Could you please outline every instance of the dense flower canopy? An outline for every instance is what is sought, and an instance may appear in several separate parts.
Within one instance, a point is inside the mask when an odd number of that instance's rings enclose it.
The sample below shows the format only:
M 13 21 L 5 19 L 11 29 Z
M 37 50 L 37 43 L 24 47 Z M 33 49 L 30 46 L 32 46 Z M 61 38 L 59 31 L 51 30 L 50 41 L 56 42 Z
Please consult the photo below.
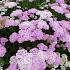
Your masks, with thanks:
M 33 0 L 17 0 L 15 1 L 11 0 L 1 1 L 0 12 L 0 70 L 59 70 L 70 70 L 70 2 L 67 0 Z

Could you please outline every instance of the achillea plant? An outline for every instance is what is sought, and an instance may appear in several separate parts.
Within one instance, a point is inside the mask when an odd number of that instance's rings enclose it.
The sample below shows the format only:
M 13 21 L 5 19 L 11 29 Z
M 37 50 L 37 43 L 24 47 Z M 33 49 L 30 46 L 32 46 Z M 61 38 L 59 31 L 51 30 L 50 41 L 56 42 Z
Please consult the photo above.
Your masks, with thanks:
M 56 0 L 54 3 L 54 0 L 53 1 L 45 0 L 47 1 L 41 0 L 23 0 L 21 1 L 9 1 L 3 2 L 5 9 L 7 9 L 8 10 L 4 11 L 5 15 L 4 13 L 3 15 L 1 10 L 0 19 L 0 70 L 58 70 L 56 69 L 63 70 L 70 70 L 70 15 L 70 8 L 69 4 L 66 3 L 65 0 Z

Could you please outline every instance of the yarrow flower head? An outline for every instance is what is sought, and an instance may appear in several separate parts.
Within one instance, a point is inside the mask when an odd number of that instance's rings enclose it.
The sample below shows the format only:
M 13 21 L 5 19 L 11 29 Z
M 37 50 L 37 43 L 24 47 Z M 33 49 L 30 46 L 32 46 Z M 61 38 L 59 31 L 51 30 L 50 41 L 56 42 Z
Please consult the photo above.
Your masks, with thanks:
M 34 70 L 32 69 L 37 70 L 44 70 L 46 66 L 46 64 L 42 61 L 35 55 L 34 55 L 31 53 L 25 53 L 22 57 L 20 56 L 19 58 L 17 53 L 16 56 L 16 57 L 18 65 L 20 70 L 24 70 L 22 69 L 27 70 Z M 21 66 L 20 64 L 21 62 Z M 23 48 L 23 50 L 24 50 L 24 49 Z M 21 52 L 20 51 L 20 53 L 21 53 Z
M 59 3 L 63 4 L 64 2 L 64 0 L 56 0 L 57 3 Z
M 20 70 L 17 68 L 17 64 L 10 64 L 10 66 L 5 70 Z
M 40 50 L 44 50 L 47 51 L 48 49 L 48 47 L 42 43 L 38 44 L 37 46 Z
M 16 2 L 6 2 L 4 6 L 10 8 L 12 8 L 18 5 L 17 4 Z
M 55 52 L 48 50 L 46 55 L 47 63 L 50 64 L 55 64 L 59 65 L 61 60 L 60 58 Z
M 13 17 L 18 17 L 22 16 L 23 13 L 22 10 L 17 9 L 11 13 L 10 16 Z
M 20 70 L 23 70 L 24 69 L 24 70 L 33 70 L 34 69 L 34 70 L 44 70 L 46 68 L 46 62 L 47 62 L 47 64 L 56 64 L 56 65 L 59 65 L 61 60 L 60 60 L 60 56 L 59 56 L 55 52 L 48 50 L 45 51 L 45 50 L 41 50 L 37 48 L 34 48 L 29 51 L 28 53 L 25 49 L 21 49 L 17 51 L 17 53 L 16 53 L 16 60 L 17 60 L 17 63 Z M 20 55 L 22 55 L 20 56 Z M 45 62 L 45 61 L 47 61 Z M 45 45 L 44 45 L 45 46 Z
M 12 43 L 16 42 L 18 38 L 18 34 L 15 32 L 11 34 L 9 38 L 10 42 Z
M 7 19 L 9 20 L 6 20 L 5 25 L 5 27 L 16 26 L 18 25 L 15 20 L 11 19 Z
M 3 57 L 4 56 L 6 52 L 6 48 L 0 44 L 0 57 Z

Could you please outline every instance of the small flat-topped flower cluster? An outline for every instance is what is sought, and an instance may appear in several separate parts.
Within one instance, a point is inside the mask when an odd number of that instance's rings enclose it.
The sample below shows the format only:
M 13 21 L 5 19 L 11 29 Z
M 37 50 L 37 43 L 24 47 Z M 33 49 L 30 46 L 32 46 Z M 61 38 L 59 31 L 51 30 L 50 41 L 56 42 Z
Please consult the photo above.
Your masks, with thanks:
M 55 70 L 60 67 L 61 69 L 59 70 L 64 70 L 69 67 L 70 69 L 70 61 L 68 60 L 69 56 L 68 56 L 63 52 L 65 54 L 62 54 L 58 51 L 57 50 L 58 48 L 62 48 L 69 53 L 70 53 L 70 20 L 69 22 L 70 14 L 70 5 L 65 4 L 64 1 L 65 0 L 56 0 L 56 3 L 50 4 L 47 6 L 54 10 L 58 13 L 59 13 L 65 16 L 68 20 L 57 20 L 60 18 L 54 17 L 54 16 L 52 12 L 46 9 L 42 10 L 41 10 L 34 8 L 33 8 L 26 10 L 21 9 L 21 6 L 19 9 L 18 6 L 17 8 L 18 4 L 17 2 L 6 2 L 4 5 L 5 9 L 10 8 L 16 7 L 16 8 L 16 10 L 12 11 L 9 16 L 5 16 L 5 13 L 0 15 L 0 30 L 12 27 L 17 27 L 18 29 L 17 33 L 16 31 L 15 31 L 10 34 L 8 38 L 0 36 L 0 59 L 2 59 L 8 52 L 6 46 L 7 48 L 6 44 L 10 42 L 11 44 L 15 44 L 17 42 L 18 44 L 22 44 L 25 42 L 28 42 L 36 44 L 37 45 L 33 48 L 28 50 L 29 49 L 24 49 L 24 45 L 21 47 L 20 45 L 19 48 L 16 53 L 12 56 L 10 58 L 9 64 L 10 63 L 9 67 L 4 70 L 44 70 L 48 68 L 47 67 L 51 69 L 49 70 Z M 0 65 L 0 70 L 3 70 L 3 69 Z M 34 0 L 28 0 L 31 2 Z M 32 46 L 28 46 L 28 48 L 33 46 L 31 45 Z M 41 42 L 36 42 L 38 41 L 43 41 Z M 46 44 L 44 43 L 45 41 L 46 43 Z

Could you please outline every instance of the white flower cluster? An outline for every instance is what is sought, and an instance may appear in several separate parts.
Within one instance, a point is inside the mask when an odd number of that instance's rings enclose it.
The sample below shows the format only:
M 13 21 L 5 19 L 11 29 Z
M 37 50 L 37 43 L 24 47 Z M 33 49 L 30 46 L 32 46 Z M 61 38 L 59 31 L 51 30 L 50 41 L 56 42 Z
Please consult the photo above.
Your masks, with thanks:
M 6 2 L 4 5 L 5 7 L 12 8 L 18 5 L 17 4 L 16 2 Z
M 67 16 L 65 17 L 70 18 L 70 12 L 64 15 Z
M 3 68 L 4 67 L 0 66 L 0 70 L 3 70 Z
M 1 1 L 0 2 L 0 15 L 4 15 L 7 10 L 3 4 L 5 2 Z
M 68 52 L 70 52 L 70 49 L 68 49 Z
M 15 55 L 14 57 L 13 55 L 10 59 L 9 63 L 11 64 L 16 63 Z
M 46 10 L 42 11 L 38 11 L 37 10 L 36 15 L 40 15 L 40 18 L 38 19 L 47 19 L 45 18 L 50 19 L 52 15 L 52 13 L 50 11 Z
M 62 70 L 66 70 L 67 66 L 68 67 L 70 68 L 70 61 L 68 61 L 67 56 L 66 54 L 62 54 L 62 63 L 61 68 Z

